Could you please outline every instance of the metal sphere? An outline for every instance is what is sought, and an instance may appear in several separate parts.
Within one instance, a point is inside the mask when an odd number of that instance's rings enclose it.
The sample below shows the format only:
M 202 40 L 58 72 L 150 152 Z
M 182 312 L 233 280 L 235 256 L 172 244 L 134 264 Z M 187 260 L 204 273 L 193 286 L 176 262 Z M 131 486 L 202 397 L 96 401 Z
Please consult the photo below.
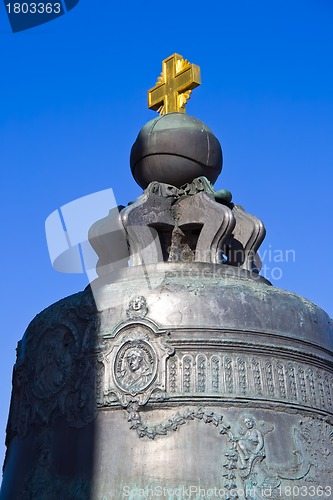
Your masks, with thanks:
M 197 177 L 204 176 L 212 183 L 216 181 L 222 169 L 222 151 L 219 141 L 205 124 L 196 118 L 180 113 L 170 113 L 156 118 L 147 123 L 140 131 L 131 151 L 130 163 L 133 176 L 137 183 L 144 189 L 153 181 L 163 182 L 178 187 L 190 182 Z

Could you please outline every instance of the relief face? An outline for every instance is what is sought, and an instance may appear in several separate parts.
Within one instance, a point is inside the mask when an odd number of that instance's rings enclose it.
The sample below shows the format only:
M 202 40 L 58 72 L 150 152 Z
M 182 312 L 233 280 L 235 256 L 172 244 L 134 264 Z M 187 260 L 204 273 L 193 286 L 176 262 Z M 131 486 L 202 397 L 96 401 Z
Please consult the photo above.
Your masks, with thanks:
M 141 296 L 137 296 L 132 299 L 129 304 L 128 308 L 126 312 L 128 319 L 140 318 L 144 318 L 147 314 L 148 313 L 148 309 L 145 297 Z
M 157 364 L 156 356 L 151 346 L 147 343 L 143 341 L 128 341 L 119 348 L 115 358 L 115 381 L 119 388 L 126 392 L 135 393 L 143 390 L 151 384 L 155 376 Z

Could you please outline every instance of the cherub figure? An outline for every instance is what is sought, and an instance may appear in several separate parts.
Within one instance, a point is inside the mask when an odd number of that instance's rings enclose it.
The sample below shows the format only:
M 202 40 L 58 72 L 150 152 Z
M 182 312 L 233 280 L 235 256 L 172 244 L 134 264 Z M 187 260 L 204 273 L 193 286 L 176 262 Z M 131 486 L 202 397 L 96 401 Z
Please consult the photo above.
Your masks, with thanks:
M 129 306 L 126 312 L 127 316 L 129 319 L 133 319 L 139 317 L 145 317 L 148 311 L 146 300 L 143 296 L 137 296 L 130 301 Z
M 241 421 L 240 437 L 237 440 L 237 448 L 239 455 L 240 464 L 240 469 L 250 469 L 254 460 L 258 456 L 264 456 L 264 437 L 262 432 L 257 429 L 256 422 L 253 417 L 249 415 L 244 415 Z

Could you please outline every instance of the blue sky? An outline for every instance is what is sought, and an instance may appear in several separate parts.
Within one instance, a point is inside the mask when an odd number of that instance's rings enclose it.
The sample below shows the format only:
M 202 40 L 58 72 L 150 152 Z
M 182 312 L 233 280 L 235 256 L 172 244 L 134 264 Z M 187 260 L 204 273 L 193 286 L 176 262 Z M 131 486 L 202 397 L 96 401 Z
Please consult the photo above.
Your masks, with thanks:
M 194 91 L 186 111 L 205 122 L 221 141 L 225 165 L 215 187 L 233 192 L 233 200 L 264 221 L 268 232 L 262 248 L 268 276 L 275 285 L 307 297 L 333 316 L 332 290 L 333 274 L 331 262 L 333 189 L 333 3 L 329 0 L 264 0 L 214 1 L 198 4 L 169 1 L 167 11 L 154 2 L 121 3 L 108 0 L 80 0 L 79 4 L 64 16 L 42 26 L 15 34 L 11 32 L 4 5 L 0 5 L 1 78 L 0 117 L 0 142 L 2 237 L 2 332 L 0 338 L 1 374 L 0 409 L 0 458 L 9 405 L 12 366 L 15 361 L 15 346 L 33 317 L 50 304 L 85 287 L 88 281 L 84 275 L 61 274 L 54 271 L 49 260 L 43 225 L 49 214 L 66 203 L 103 189 L 112 188 L 118 204 L 126 204 L 142 193 L 129 172 L 129 151 L 141 127 L 157 115 L 146 108 L 146 91 L 154 85 L 161 70 L 161 60 L 175 52 L 201 67 L 202 85 Z M 285 262 L 274 262 L 277 255 L 281 256 Z

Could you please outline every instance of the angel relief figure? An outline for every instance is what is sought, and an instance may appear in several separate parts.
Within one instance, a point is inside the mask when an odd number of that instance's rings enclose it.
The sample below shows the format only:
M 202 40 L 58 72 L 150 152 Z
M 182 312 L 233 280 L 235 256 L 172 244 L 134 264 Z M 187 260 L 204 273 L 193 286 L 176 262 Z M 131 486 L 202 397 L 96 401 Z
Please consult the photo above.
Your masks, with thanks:
M 264 435 L 257 427 L 255 419 L 249 415 L 242 416 L 239 434 L 241 435 L 236 439 L 238 454 L 240 462 L 240 469 L 246 469 L 251 470 L 254 461 L 256 457 L 265 457 L 264 448 Z

